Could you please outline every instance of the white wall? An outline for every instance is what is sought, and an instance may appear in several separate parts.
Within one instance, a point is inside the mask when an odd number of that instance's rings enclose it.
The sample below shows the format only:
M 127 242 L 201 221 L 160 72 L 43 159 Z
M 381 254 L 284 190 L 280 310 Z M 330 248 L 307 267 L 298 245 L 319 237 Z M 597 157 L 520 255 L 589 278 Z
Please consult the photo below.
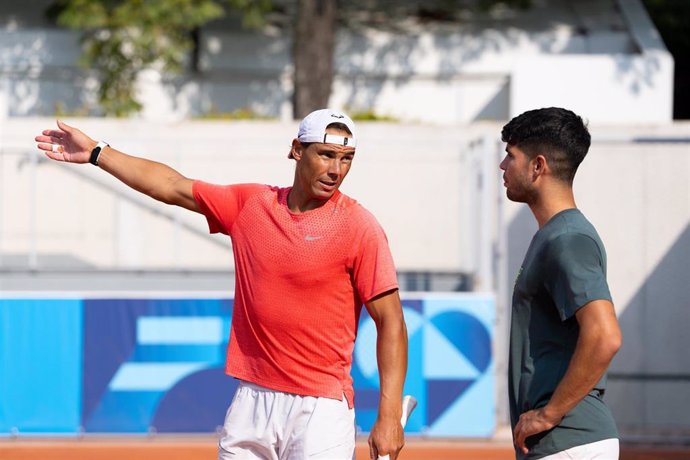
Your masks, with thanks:
M 596 123 L 655 123 L 671 121 L 673 111 L 673 84 L 674 62 L 640 2 L 620 0 L 618 4 L 637 51 L 628 53 L 618 51 L 606 53 L 554 55 L 548 54 L 525 56 L 518 61 L 513 69 L 510 90 L 510 118 L 532 108 L 554 106 L 567 107 L 578 113 L 586 113 L 589 121 Z M 600 37 L 605 43 L 612 37 Z
M 106 174 L 89 165 L 74 165 L 43 162 L 34 170 L 28 160 L 39 157 L 32 140 L 41 130 L 54 124 L 52 119 L 11 118 L 7 120 L 0 181 L 0 252 L 27 252 L 35 243 L 39 252 L 74 254 L 98 267 L 229 267 L 231 262 L 229 251 L 219 251 L 216 245 L 190 231 L 181 229 L 175 232 L 173 223 L 122 199 L 133 195 Z M 432 126 L 360 123 L 358 153 L 353 169 L 343 185 L 343 191 L 357 199 L 375 214 L 387 231 L 398 267 L 402 270 L 463 271 L 470 261 L 463 256 L 457 236 L 463 232 L 460 216 L 461 187 L 460 154 L 469 138 L 484 127 L 450 130 Z M 171 164 L 187 176 L 219 183 L 256 182 L 290 186 L 293 176 L 293 162 L 286 158 L 290 143 L 297 130 L 297 122 L 192 122 L 165 124 L 147 123 L 131 120 L 74 119 L 73 123 L 94 137 L 105 139 L 117 148 Z M 177 218 L 203 234 L 206 230 L 204 218 L 185 211 L 175 211 L 146 197 L 136 199 L 161 212 L 174 212 Z M 114 194 L 104 190 L 105 186 L 116 188 Z
M 672 120 L 672 96 L 669 91 L 673 84 L 673 60 L 668 54 L 648 54 L 639 56 L 624 55 L 572 56 L 536 56 L 523 59 L 516 66 L 512 75 L 510 90 L 511 117 L 536 107 L 567 107 L 577 113 L 587 113 L 589 122 L 600 123 L 655 123 Z

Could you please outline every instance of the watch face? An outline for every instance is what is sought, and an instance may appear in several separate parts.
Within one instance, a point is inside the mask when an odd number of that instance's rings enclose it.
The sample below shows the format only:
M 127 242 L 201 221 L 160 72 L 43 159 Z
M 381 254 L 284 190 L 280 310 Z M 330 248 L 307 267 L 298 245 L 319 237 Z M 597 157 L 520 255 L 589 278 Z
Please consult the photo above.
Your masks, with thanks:
M 100 153 L 102 147 L 98 146 L 92 150 L 89 161 L 91 163 L 94 165 L 98 165 L 98 157 Z

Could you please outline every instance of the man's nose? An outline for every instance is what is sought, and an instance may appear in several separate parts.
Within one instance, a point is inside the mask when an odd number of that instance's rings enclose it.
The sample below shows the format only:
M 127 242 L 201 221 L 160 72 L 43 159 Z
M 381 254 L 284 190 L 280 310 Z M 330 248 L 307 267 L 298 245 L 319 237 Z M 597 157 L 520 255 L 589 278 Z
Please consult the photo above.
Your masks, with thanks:
M 328 174 L 332 176 L 339 176 L 341 172 L 341 167 L 340 162 L 336 159 L 334 159 L 329 162 Z

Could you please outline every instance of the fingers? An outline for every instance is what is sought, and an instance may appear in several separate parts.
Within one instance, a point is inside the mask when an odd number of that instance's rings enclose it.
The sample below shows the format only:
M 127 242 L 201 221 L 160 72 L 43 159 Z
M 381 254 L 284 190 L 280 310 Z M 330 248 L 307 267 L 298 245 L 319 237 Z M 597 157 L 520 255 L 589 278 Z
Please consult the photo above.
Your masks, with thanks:
M 70 132 L 74 129 L 73 128 L 60 120 L 56 120 L 57 124 L 57 125 L 60 129 L 61 130 L 67 133 L 72 133 Z
M 525 443 L 525 438 L 523 435 L 519 435 L 515 442 L 517 448 L 521 450 L 525 455 L 528 451 L 528 450 Z
M 40 150 L 44 150 L 44 151 L 56 153 L 58 147 L 57 144 L 41 143 L 37 144 L 37 146 Z
M 521 448 L 522 446 L 522 435 L 520 423 L 519 421 L 514 430 L 513 436 L 514 444 L 516 447 Z
M 524 424 L 521 419 L 516 426 L 514 434 L 515 444 L 517 448 L 521 450 L 525 454 L 527 454 L 528 450 L 526 443 L 527 434 L 524 428 Z
M 402 448 L 398 449 L 394 448 L 390 449 L 387 454 L 382 454 L 381 452 L 375 444 L 374 445 L 370 444 L 369 446 L 370 450 L 370 458 L 373 460 L 396 460 Z
M 515 440 L 516 446 L 524 452 L 526 448 L 525 441 L 526 438 L 525 433 L 523 429 L 523 425 L 520 421 L 516 426 L 515 431 Z
M 65 148 L 63 144 L 63 137 L 65 133 L 53 130 L 44 130 L 41 135 L 35 137 L 35 141 L 38 143 L 37 147 L 45 152 L 46 156 L 54 160 L 61 161 L 65 161 Z
M 36 136 L 35 139 L 36 142 L 50 143 L 53 144 L 61 144 L 63 143 L 63 139 L 59 137 L 43 134 L 45 135 Z
M 82 132 L 66 124 L 60 120 L 57 120 L 58 129 L 47 129 L 42 131 L 41 134 L 35 137 L 39 150 L 43 151 L 47 157 L 54 160 L 80 164 L 88 162 L 90 151 L 96 143 Z
M 404 435 L 399 420 L 390 422 L 382 421 L 378 421 L 372 429 L 369 439 L 370 458 L 373 460 L 396 460 L 400 452 L 404 445 Z
M 64 138 L 67 134 L 63 131 L 51 129 L 47 129 L 42 131 L 42 135 L 50 136 L 55 138 L 60 139 Z
M 59 143 L 59 141 L 64 139 L 68 136 L 69 130 L 74 129 L 58 120 L 58 125 L 60 128 L 60 130 L 49 129 L 43 130 L 41 136 L 36 136 L 35 140 L 38 142 L 42 142 Z M 68 130 L 64 129 L 65 128 L 69 129 Z
M 45 155 L 51 159 L 58 161 L 65 161 L 65 154 L 63 150 L 62 146 L 58 146 L 57 144 L 48 144 L 40 143 L 36 145 L 39 149 L 44 151 Z

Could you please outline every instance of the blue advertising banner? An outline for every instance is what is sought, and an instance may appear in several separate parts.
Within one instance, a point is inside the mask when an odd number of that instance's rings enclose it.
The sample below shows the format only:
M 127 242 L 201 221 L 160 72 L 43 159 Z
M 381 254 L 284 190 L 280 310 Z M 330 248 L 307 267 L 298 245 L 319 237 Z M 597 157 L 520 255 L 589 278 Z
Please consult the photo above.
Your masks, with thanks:
M 233 299 L 169 298 L 140 299 L 121 298 L 30 299 L 0 299 L 0 435 L 38 435 L 47 434 L 180 432 L 193 433 L 212 433 L 220 425 L 238 383 L 223 372 Z M 493 297 L 469 294 L 429 295 L 403 296 L 403 307 L 409 335 L 409 366 L 404 393 L 417 397 L 418 407 L 408 422 L 407 433 L 444 437 L 491 437 L 495 428 L 495 393 L 492 342 L 495 306 Z M 376 331 L 374 323 L 363 309 L 353 361 L 357 425 L 361 431 L 369 431 L 375 420 L 378 403 L 378 376 L 375 351 Z

